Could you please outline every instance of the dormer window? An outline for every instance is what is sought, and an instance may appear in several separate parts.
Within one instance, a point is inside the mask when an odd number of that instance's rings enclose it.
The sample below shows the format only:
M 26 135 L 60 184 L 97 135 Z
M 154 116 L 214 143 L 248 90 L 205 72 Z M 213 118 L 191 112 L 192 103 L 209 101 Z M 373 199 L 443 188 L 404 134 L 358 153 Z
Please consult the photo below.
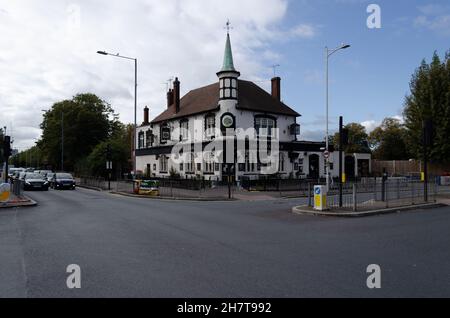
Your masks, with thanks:
M 220 79 L 219 84 L 220 82 L 220 99 L 237 99 L 237 78 L 225 77 Z
M 144 147 L 144 133 L 142 130 L 140 133 L 139 131 L 138 138 L 138 149 L 143 149 Z
M 184 120 L 180 121 L 180 141 L 183 141 L 188 140 L 189 136 L 189 124 L 188 120 Z
M 146 143 L 146 148 L 149 148 L 153 146 L 154 140 L 154 136 L 152 130 L 147 130 L 146 133 L 146 138 L 145 145 Z

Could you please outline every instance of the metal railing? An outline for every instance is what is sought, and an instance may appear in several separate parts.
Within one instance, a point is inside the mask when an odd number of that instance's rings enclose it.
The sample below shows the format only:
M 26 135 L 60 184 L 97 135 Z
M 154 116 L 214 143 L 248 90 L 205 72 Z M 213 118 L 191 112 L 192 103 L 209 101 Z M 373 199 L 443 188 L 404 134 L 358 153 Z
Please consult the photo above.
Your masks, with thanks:
M 338 185 L 332 186 L 328 195 L 328 207 L 334 209 L 340 209 L 358 211 L 408 206 L 427 203 L 435 202 L 438 190 L 435 183 L 428 183 L 428 198 L 425 198 L 425 186 L 424 182 L 404 179 L 397 179 L 384 181 L 380 180 L 366 180 L 362 182 L 347 183 L 344 187 L 342 198 L 342 208 L 340 205 L 338 191 Z

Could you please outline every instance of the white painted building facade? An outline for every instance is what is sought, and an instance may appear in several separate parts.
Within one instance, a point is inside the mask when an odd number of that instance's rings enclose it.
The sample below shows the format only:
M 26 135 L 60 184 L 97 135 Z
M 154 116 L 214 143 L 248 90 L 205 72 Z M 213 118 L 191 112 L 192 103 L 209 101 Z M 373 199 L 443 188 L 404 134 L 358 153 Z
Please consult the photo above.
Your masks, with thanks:
M 219 82 L 191 91 L 180 99 L 180 83 L 177 78 L 167 94 L 167 110 L 150 122 L 148 108 L 144 108 L 144 123 L 137 129 L 136 148 L 136 169 L 146 176 L 167 178 L 176 174 L 183 178 L 202 178 L 220 181 L 223 177 L 223 159 L 214 158 L 213 154 L 209 154 L 204 148 L 213 141 L 221 139 L 226 127 L 236 132 L 238 142 L 246 143 L 240 137 L 239 130 L 255 129 L 248 138 L 254 140 L 271 133 L 271 128 L 275 129 L 280 150 L 278 158 L 277 176 L 284 178 L 317 178 L 325 176 L 325 160 L 323 152 L 324 143 L 297 141 L 301 131 L 296 119 L 301 116 L 281 101 L 281 80 L 277 77 L 272 80 L 272 92 L 268 93 L 252 82 L 240 80 L 240 74 L 234 67 L 229 34 L 227 36 L 224 63 L 221 71 L 217 73 Z M 242 177 L 259 178 L 262 173 L 261 164 L 256 151 L 246 148 L 241 154 L 241 160 L 234 161 L 234 179 L 239 181 Z M 364 175 L 370 172 L 370 154 L 354 154 L 355 166 L 349 168 L 355 170 L 355 176 L 362 173 L 357 163 L 363 163 L 369 171 L 364 171 Z M 337 152 L 333 152 L 330 156 L 332 177 L 338 177 Z M 172 153 L 175 145 L 185 145 L 189 153 L 183 153 L 185 159 L 180 163 L 180 155 Z

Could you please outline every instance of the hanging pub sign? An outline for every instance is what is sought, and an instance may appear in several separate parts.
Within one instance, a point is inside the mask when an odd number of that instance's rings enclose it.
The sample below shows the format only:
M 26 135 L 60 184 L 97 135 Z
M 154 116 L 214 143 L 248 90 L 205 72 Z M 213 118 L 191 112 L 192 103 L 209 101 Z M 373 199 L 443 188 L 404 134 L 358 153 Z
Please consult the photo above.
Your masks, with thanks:
M 161 126 L 161 143 L 165 143 L 171 139 L 171 131 L 170 127 L 166 124 Z

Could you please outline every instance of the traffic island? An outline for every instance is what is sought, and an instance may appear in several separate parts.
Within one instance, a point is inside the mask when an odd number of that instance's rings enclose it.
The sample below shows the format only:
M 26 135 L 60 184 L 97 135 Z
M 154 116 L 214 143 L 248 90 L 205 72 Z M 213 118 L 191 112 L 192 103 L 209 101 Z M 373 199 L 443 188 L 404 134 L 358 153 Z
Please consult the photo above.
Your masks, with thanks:
M 174 201 L 204 201 L 209 202 L 207 201 L 213 202 L 222 201 L 220 202 L 231 201 L 237 201 L 237 199 L 233 198 L 232 199 L 228 199 L 220 197 L 181 197 L 161 196 L 141 195 L 133 193 L 125 192 L 110 191 L 109 193 L 112 194 L 124 196 L 129 197 L 144 199 L 161 200 L 165 200 L 165 201 L 169 200 Z
M 37 202 L 28 197 L 23 195 L 18 197 L 12 194 L 9 201 L 4 203 L 0 203 L 0 209 L 4 208 L 8 208 L 27 207 L 36 206 Z
M 294 214 L 305 215 L 319 216 L 338 217 L 363 217 L 379 215 L 385 214 L 398 213 L 406 211 L 416 210 L 421 209 L 428 209 L 442 207 L 447 206 L 446 204 L 439 202 L 435 202 L 431 203 L 427 203 L 405 206 L 386 208 L 382 208 L 370 210 L 360 211 L 349 211 L 349 209 L 341 208 L 343 209 L 331 209 L 327 211 L 322 211 L 316 210 L 312 207 L 308 206 L 298 206 L 291 209 Z

